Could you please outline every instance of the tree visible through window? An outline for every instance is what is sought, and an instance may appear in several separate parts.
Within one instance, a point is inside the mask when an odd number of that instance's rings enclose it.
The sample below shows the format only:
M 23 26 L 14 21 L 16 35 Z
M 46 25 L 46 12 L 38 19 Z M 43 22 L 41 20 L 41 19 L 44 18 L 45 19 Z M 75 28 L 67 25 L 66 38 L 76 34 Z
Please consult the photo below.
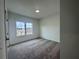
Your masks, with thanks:
M 22 22 L 18 22 L 17 20 L 16 25 L 16 36 L 24 36 L 26 34 L 27 35 L 29 35 L 33 34 L 33 24 L 28 22 L 26 23 Z

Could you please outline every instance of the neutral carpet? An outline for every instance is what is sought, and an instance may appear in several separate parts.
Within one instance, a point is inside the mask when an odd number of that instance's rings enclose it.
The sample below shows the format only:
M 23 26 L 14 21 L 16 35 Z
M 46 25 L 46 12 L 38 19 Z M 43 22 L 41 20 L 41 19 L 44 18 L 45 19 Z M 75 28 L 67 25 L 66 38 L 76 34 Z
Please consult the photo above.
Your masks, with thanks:
M 48 40 L 40 39 L 37 39 L 33 40 L 23 43 L 13 46 L 12 46 L 7 49 L 8 51 L 7 50 L 8 54 L 8 59 L 59 59 L 59 44 L 56 42 L 55 42 Z

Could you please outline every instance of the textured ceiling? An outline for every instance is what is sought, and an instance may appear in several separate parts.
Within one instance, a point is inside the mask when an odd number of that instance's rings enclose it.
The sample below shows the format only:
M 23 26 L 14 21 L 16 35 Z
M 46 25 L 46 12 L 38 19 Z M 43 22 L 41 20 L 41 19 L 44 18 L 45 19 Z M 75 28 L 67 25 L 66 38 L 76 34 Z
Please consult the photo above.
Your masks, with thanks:
M 10 11 L 23 15 L 35 18 L 43 18 L 53 14 L 57 12 L 59 12 L 60 5 L 59 7 L 60 3 L 59 5 L 60 1 L 61 0 L 6 0 L 6 8 Z M 40 13 L 35 13 L 35 10 L 38 9 L 40 10 Z

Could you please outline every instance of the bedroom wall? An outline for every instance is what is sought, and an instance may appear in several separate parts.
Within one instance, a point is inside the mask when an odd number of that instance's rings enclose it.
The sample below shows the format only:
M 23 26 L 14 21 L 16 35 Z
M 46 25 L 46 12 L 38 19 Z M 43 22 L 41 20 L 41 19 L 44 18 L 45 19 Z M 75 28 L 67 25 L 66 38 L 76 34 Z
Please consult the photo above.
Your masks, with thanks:
M 61 18 L 60 16 L 61 26 L 60 24 L 61 28 L 60 26 L 61 40 L 61 47 L 60 52 L 61 50 L 60 56 L 61 58 L 59 59 L 79 59 L 79 17 L 78 12 L 79 10 L 77 8 L 79 7 L 77 1 L 78 0 L 61 0 L 60 5 L 61 3 L 60 7 L 61 6 L 60 11 L 61 13 L 60 14 Z
M 49 16 L 45 18 L 40 20 L 40 34 L 41 32 L 40 36 L 43 38 L 54 41 L 59 42 L 60 42 L 60 14 L 59 13 L 55 13 L 55 14 Z
M 9 30 L 10 40 L 10 44 L 12 44 L 24 41 L 35 38 L 39 37 L 39 22 L 38 24 L 39 20 L 27 17 L 14 13 L 10 12 L 8 13 L 9 21 Z M 33 23 L 33 35 L 27 35 L 19 37 L 16 37 L 16 21 L 28 22 L 26 21 L 31 22 Z

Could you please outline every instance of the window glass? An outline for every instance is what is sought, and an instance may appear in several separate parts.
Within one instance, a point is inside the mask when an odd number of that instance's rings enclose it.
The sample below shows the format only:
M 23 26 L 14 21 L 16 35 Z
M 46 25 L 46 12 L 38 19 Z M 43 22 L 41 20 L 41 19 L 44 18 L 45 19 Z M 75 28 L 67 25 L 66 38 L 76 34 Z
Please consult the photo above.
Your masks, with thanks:
M 29 35 L 33 33 L 33 24 L 31 23 L 26 23 L 26 35 Z
M 25 23 L 23 22 L 18 22 L 17 20 L 16 25 L 16 36 L 21 36 L 25 35 Z

